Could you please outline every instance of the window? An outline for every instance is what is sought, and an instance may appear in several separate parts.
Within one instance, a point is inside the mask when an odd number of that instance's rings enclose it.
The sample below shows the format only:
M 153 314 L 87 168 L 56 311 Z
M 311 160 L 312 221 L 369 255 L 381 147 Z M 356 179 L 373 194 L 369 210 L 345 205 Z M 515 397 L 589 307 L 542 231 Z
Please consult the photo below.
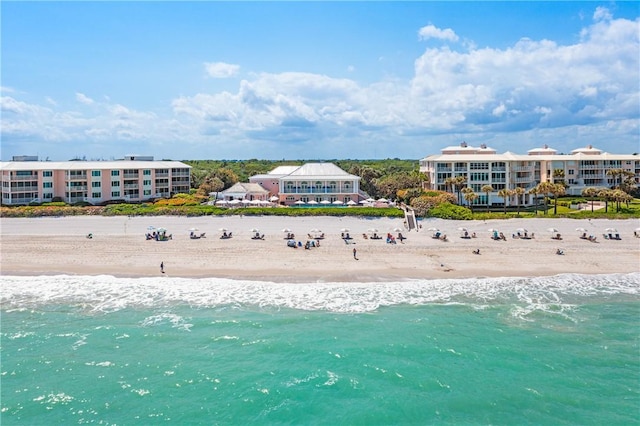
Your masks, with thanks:
M 99 192 L 92 192 L 92 198 L 101 198 L 101 193 Z
M 53 193 L 44 193 L 43 196 L 44 199 L 52 199 L 53 197 Z
M 470 169 L 473 170 L 488 170 L 489 168 L 489 163 L 472 163 L 474 162 L 470 163 Z
M 119 176 L 120 172 L 119 170 L 112 170 L 111 172 L 111 176 Z
M 97 181 L 98 182 L 92 182 L 92 188 L 100 188 L 101 186 L 101 182 Z
M 346 190 L 350 190 L 350 184 L 349 182 L 345 182 L 344 185 L 344 189 Z
M 53 187 L 53 183 L 51 182 L 43 182 L 43 188 L 51 188 Z
M 111 196 L 114 197 L 120 197 L 120 191 L 112 191 Z
M 100 177 L 101 175 L 101 171 L 99 170 L 94 170 L 91 172 L 91 176 L 94 177 Z
M 143 192 L 145 196 L 150 196 L 151 194 L 151 190 L 144 190 L 144 192 Z
M 150 186 L 151 184 L 151 180 L 144 180 L 143 183 L 144 186 Z
M 569 169 L 568 172 L 569 175 L 574 175 L 574 171 L 575 172 L 573 169 Z
M 120 185 L 120 181 L 112 181 L 111 184 L 112 187 L 119 187 Z
M 143 171 L 143 175 L 148 176 L 152 175 L 151 174 L 151 170 L 150 170 L 147 169 Z
M 53 174 L 52 171 L 43 171 L 43 177 L 52 177 Z

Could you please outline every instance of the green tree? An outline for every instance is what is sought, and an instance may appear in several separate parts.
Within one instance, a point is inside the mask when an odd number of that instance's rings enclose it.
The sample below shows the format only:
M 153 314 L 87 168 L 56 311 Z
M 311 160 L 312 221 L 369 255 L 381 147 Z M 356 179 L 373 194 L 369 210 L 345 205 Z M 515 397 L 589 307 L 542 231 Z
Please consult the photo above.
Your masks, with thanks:
M 565 173 L 566 172 L 562 169 L 554 169 L 553 174 L 553 183 L 556 183 L 558 179 L 559 180 L 564 183 Z
M 591 212 L 595 211 L 594 210 L 594 198 L 598 193 L 600 189 L 595 187 L 587 187 L 582 190 L 581 195 L 590 199 L 591 201 Z
M 219 178 L 224 184 L 224 190 L 229 188 L 239 181 L 239 179 L 237 175 L 234 171 L 229 168 L 221 167 L 216 170 L 213 174 L 213 176 Z
M 514 193 L 510 190 L 505 188 L 502 189 L 498 191 L 498 196 L 499 196 L 504 199 L 503 200 L 504 213 L 506 216 L 506 213 L 507 199 L 511 197 Z
M 479 197 L 473 190 L 471 187 L 466 187 L 461 190 L 461 191 L 465 200 L 466 200 L 471 212 L 473 212 L 473 204 L 475 200 Z
M 558 196 L 564 195 L 566 193 L 566 189 L 564 185 L 564 183 L 557 183 L 552 186 L 550 191 L 553 196 L 554 200 L 554 215 L 558 214 L 557 213 L 557 200 Z
M 544 198 L 544 213 L 546 216 L 548 209 L 548 200 L 549 194 L 551 194 L 555 189 L 555 184 L 554 184 L 550 182 L 541 182 L 541 183 L 537 185 L 537 192 L 538 194 L 542 194 Z
M 537 196 L 539 195 L 539 191 L 537 185 L 536 187 L 530 188 L 528 191 L 529 195 L 531 195 L 533 196 L 534 208 L 535 215 L 537 216 Z
M 457 196 L 457 200 L 458 204 L 461 204 L 461 189 L 465 186 L 467 179 L 466 175 L 462 175 L 454 177 L 453 183 L 455 190 L 456 188 Z
M 605 200 L 605 213 L 609 212 L 608 211 L 608 206 L 609 202 L 613 200 L 613 190 L 607 189 L 602 189 L 597 193 L 598 197 L 600 197 Z
M 515 187 L 517 188 L 514 188 L 513 192 L 516 197 L 517 213 L 519 216 L 520 214 L 521 196 L 526 192 L 524 188 L 520 187 Z
M 217 193 L 224 189 L 224 182 L 220 178 L 210 175 L 205 178 L 203 182 L 198 189 L 197 194 L 202 197 L 208 197 L 210 193 L 215 192 L 217 197 Z
M 381 177 L 375 180 L 375 187 L 378 194 L 384 197 L 396 199 L 399 190 L 414 188 L 418 188 L 421 190 L 422 185 L 419 176 L 406 173 L 407 172 L 399 172 Z
M 490 185 L 487 184 L 482 186 L 481 189 L 482 192 L 485 192 L 486 196 L 486 206 L 487 212 L 489 212 L 490 202 L 489 198 L 489 194 L 494 191 L 494 188 Z

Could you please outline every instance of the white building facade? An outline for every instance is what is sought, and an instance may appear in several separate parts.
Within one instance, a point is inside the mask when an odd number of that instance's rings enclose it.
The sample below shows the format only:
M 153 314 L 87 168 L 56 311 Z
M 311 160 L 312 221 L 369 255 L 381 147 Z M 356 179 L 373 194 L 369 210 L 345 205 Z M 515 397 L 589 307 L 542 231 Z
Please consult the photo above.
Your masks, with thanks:
M 282 205 L 307 204 L 348 204 L 352 201 L 357 204 L 360 200 L 360 177 L 350 174 L 331 163 L 307 163 L 301 166 L 282 166 L 275 169 L 270 173 L 251 177 L 250 182 L 259 184 L 267 189 L 274 195 L 279 198 L 278 202 Z
M 528 191 L 542 182 L 564 182 L 567 187 L 565 192 L 569 195 L 580 195 L 586 187 L 609 188 L 614 185 L 614 177 L 607 174 L 608 170 L 619 169 L 634 173 L 636 182 L 640 182 L 640 156 L 628 154 L 609 154 L 591 146 L 574 150 L 569 154 L 558 154 L 557 151 L 547 146 L 540 148 L 529 150 L 525 156 L 507 152 L 498 155 L 495 150 L 484 145 L 473 147 L 463 142 L 460 146 L 452 146 L 444 148 L 439 155 L 432 155 L 420 160 L 420 171 L 428 175 L 430 189 L 453 191 L 446 183 L 447 178 L 461 176 L 467 178 L 464 187 L 471 187 L 479 197 L 474 204 L 485 205 L 502 205 L 506 201 L 496 193 L 502 189 L 512 190 L 518 187 Z M 521 200 L 522 205 L 528 205 L 534 203 L 534 198 L 526 193 Z M 495 190 L 487 195 L 480 189 L 486 185 L 491 185 Z
M 109 161 L 71 161 L 61 162 L 39 161 L 12 161 L 0 163 L 0 170 L 2 185 L 1 205 L 23 205 L 35 202 L 49 202 L 55 199 L 69 203 L 84 202 L 98 204 L 111 201 L 138 202 L 158 198 L 167 198 L 178 193 L 188 193 L 190 189 L 191 166 L 177 161 L 154 161 L 152 157 L 129 157 L 123 160 Z

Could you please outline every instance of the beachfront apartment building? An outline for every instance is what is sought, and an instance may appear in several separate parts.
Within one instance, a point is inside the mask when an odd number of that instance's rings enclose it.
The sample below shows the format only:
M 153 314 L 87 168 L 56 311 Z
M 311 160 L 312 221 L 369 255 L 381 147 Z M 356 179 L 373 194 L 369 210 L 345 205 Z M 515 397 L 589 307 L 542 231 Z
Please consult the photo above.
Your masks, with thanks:
M 282 205 L 308 204 L 312 205 L 317 204 L 349 204 L 358 203 L 363 196 L 360 192 L 360 177 L 348 173 L 332 163 L 307 163 L 301 166 L 280 166 L 268 173 L 251 176 L 249 182 L 258 184 L 267 190 L 274 196 L 278 196 L 278 203 Z
M 121 160 L 109 161 L 92 161 L 76 160 L 60 162 L 38 161 L 37 157 L 14 157 L 12 161 L 0 163 L 2 190 L 1 205 L 23 205 L 35 202 L 45 202 L 57 200 L 69 203 L 84 202 L 98 204 L 111 201 L 138 202 L 158 198 L 167 198 L 178 193 L 188 193 L 190 189 L 191 166 L 177 161 L 155 161 L 149 156 L 128 156 Z
M 614 178 L 606 173 L 611 169 L 620 169 L 634 173 L 636 182 L 640 182 L 640 156 L 633 154 L 609 154 L 591 146 L 574 150 L 569 154 L 560 154 L 554 149 L 547 146 L 530 150 L 524 155 L 507 152 L 499 154 L 493 149 L 484 145 L 473 147 L 464 142 L 457 146 L 450 146 L 442 149 L 440 154 L 431 155 L 420 160 L 420 171 L 428 175 L 430 189 L 456 192 L 446 183 L 448 178 L 462 176 L 466 178 L 465 186 L 471 187 L 478 196 L 474 204 L 481 205 L 503 205 L 506 201 L 497 194 L 502 189 L 514 189 L 518 187 L 528 191 L 542 182 L 563 182 L 567 185 L 566 194 L 579 196 L 586 187 L 609 188 L 614 185 Z M 520 205 L 532 205 L 535 201 L 534 196 L 527 193 L 520 200 Z M 491 185 L 494 190 L 487 195 L 480 189 L 485 185 Z

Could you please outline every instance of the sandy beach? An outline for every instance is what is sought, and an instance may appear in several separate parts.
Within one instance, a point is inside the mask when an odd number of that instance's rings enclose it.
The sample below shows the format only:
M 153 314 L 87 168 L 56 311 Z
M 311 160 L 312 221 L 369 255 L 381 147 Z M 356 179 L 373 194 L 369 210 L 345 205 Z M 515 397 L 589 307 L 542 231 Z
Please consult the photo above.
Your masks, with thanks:
M 54 274 L 106 275 L 136 277 L 162 275 L 159 264 L 164 263 L 165 276 L 188 277 L 219 277 L 287 282 L 370 281 L 454 277 L 545 276 L 566 273 L 600 274 L 605 273 L 626 273 L 640 271 L 640 238 L 634 238 L 634 230 L 640 226 L 640 220 L 517 219 L 482 221 L 449 221 L 434 219 L 422 221 L 420 231 L 403 232 L 406 240 L 392 244 L 385 242 L 387 233 L 397 236 L 393 229 L 403 227 L 402 219 L 370 219 L 343 217 L 309 217 L 299 218 L 264 216 L 260 217 L 104 217 L 83 216 L 52 218 L 1 218 L 1 271 L 3 275 L 31 275 Z M 312 229 L 325 234 L 318 247 L 308 249 L 287 247 L 284 229 L 289 229 L 304 246 Z M 166 228 L 173 238 L 169 241 L 146 240 L 145 236 L 150 226 Z M 602 236 L 607 228 L 617 228 L 622 240 L 608 240 Z M 511 238 L 518 228 L 524 228 L 535 238 L 525 240 Z M 582 240 L 577 227 L 597 236 L 597 242 Z M 493 241 L 489 228 L 505 233 L 506 241 Z M 377 229 L 384 239 L 363 238 L 370 229 Z M 432 227 L 447 235 L 447 241 L 434 240 Z M 197 234 L 205 233 L 205 238 L 191 239 L 189 235 L 192 228 L 198 229 Z M 220 239 L 222 227 L 233 233 L 233 239 Z M 563 240 L 552 240 L 549 228 L 556 228 Z M 353 238 L 348 245 L 340 236 L 345 228 Z M 252 240 L 254 228 L 264 235 L 264 240 Z M 462 239 L 462 227 L 477 238 Z M 564 255 L 556 255 L 557 248 L 564 250 Z M 85 238 L 90 232 L 94 238 Z M 472 253 L 479 248 L 480 255 Z

